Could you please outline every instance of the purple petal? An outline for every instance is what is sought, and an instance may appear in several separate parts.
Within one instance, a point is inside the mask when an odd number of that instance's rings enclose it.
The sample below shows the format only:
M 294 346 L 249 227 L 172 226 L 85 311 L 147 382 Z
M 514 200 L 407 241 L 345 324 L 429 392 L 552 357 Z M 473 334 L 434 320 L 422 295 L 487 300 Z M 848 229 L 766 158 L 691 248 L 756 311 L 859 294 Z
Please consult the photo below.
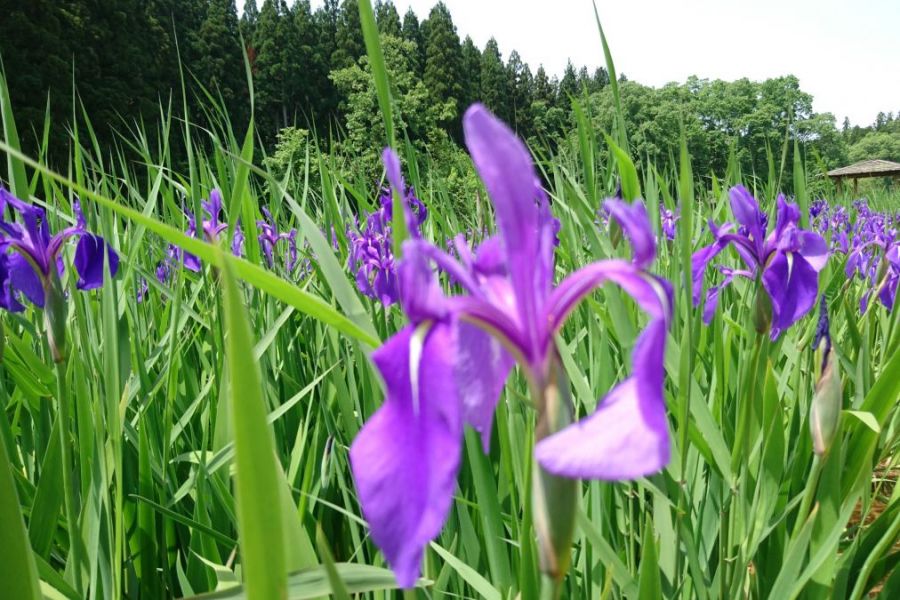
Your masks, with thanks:
M 815 304 L 818 291 L 818 276 L 816 271 L 803 257 L 796 253 L 779 253 L 775 254 L 762 274 L 762 282 L 772 301 L 773 317 L 771 336 L 774 340 L 785 330 L 811 310 Z
M 509 272 L 516 298 L 517 311 L 531 348 L 537 346 L 541 333 L 536 317 L 540 309 L 541 297 L 538 293 L 537 282 L 548 282 L 553 273 L 542 273 L 548 266 L 540 259 L 541 248 L 539 227 L 540 223 L 540 208 L 537 202 L 541 197 L 537 176 L 527 149 L 515 133 L 480 104 L 475 104 L 467 110 L 463 120 L 466 143 L 480 177 L 484 183 L 493 204 L 499 229 L 503 239 Z
M 101 237 L 90 234 L 84 234 L 79 240 L 76 249 L 74 260 L 74 266 L 79 275 L 76 287 L 81 290 L 88 290 L 100 287 L 103 283 L 104 269 L 104 256 L 107 257 L 110 275 L 114 277 L 118 270 L 119 258 L 117 254 Z
M 546 320 L 554 331 L 560 327 L 571 312 L 583 298 L 597 287 L 608 281 L 614 282 L 621 287 L 646 311 L 654 318 L 668 319 L 672 310 L 671 290 L 668 284 L 642 271 L 630 263 L 620 260 L 607 260 L 596 262 L 580 269 L 566 277 L 553 292 L 547 304 L 547 316 Z
M 17 253 L 10 256 L 9 261 L 9 279 L 13 294 L 17 291 L 22 292 L 28 300 L 38 307 L 43 308 L 44 304 L 44 290 L 39 276 L 30 262 L 20 254 Z
M 420 238 L 419 223 L 424 222 L 424 217 L 420 220 L 413 215 L 406 197 L 406 190 L 405 183 L 402 176 L 400 160 L 397 154 L 390 148 L 385 148 L 382 154 L 382 160 L 385 167 L 386 175 L 389 183 L 392 189 L 392 193 L 397 194 L 401 199 L 408 231 L 413 238 Z M 425 206 L 421 204 L 423 212 Z M 418 199 L 413 199 L 418 203 Z
M 718 240 L 710 245 L 697 250 L 692 256 L 691 260 L 692 278 L 692 299 L 695 306 L 699 305 L 701 299 L 703 288 L 705 272 L 708 264 L 728 245 Z
M 460 460 L 462 429 L 459 400 L 454 383 L 453 368 L 453 347 L 449 325 L 437 324 L 427 333 L 409 326 L 397 333 L 371 356 L 385 381 L 386 397 L 384 405 L 369 419 L 352 444 L 350 451 L 350 461 L 362 511 L 370 526 L 373 540 L 383 552 L 401 587 L 410 588 L 415 584 L 424 549 L 440 532 L 451 505 Z
M 494 412 L 503 388 L 514 363 L 513 359 L 498 341 L 483 330 L 471 324 L 461 322 L 456 326 L 457 342 L 457 349 L 455 370 L 456 383 L 463 406 L 465 420 L 482 438 L 483 449 L 487 453 L 490 448 L 490 438 Z
M 765 216 L 761 211 L 757 201 L 747 189 L 739 185 L 730 189 L 730 199 L 732 211 L 736 219 L 741 225 L 745 227 L 752 238 L 756 247 L 761 249 L 765 236 Z
M 211 224 L 213 229 L 217 228 L 219 224 L 219 219 L 223 204 L 221 192 L 217 187 L 210 191 L 209 201 L 207 202 L 201 203 L 203 209 L 207 212 L 210 217 Z
M 633 375 L 614 388 L 602 401 L 598 409 L 588 417 L 539 442 L 535 448 L 535 456 L 544 469 L 556 475 L 582 479 L 597 479 L 613 481 L 634 479 L 660 471 L 669 461 L 670 448 L 663 389 L 666 325 L 664 319 L 654 319 L 637 340 L 632 357 Z
M 633 263 L 643 269 L 653 262 L 656 256 L 656 242 L 645 207 L 641 202 L 637 201 L 631 204 L 621 200 L 609 199 L 604 202 L 603 206 L 622 228 L 631 243 L 633 252 Z
M 825 267 L 829 255 L 827 243 L 819 234 L 808 231 L 799 231 L 799 238 L 800 245 L 799 252 L 816 272 L 820 272 Z
M 773 235 L 778 239 L 789 227 L 796 227 L 800 219 L 800 212 L 799 208 L 796 204 L 788 202 L 783 194 L 779 194 L 776 200 L 776 227 Z
M 24 310 L 24 306 L 18 302 L 10 278 L 10 256 L 4 252 L 0 256 L 0 307 L 12 312 L 20 312 Z
M 444 296 L 436 276 L 430 265 L 428 258 L 429 243 L 419 240 L 411 239 L 404 242 L 403 249 L 404 258 L 398 267 L 398 281 L 401 306 L 413 324 L 428 319 L 441 320 L 446 314 L 447 310 Z
M 187 252 L 181 251 L 183 258 L 183 263 L 185 268 L 190 271 L 195 272 L 201 272 L 201 261 L 197 256 Z

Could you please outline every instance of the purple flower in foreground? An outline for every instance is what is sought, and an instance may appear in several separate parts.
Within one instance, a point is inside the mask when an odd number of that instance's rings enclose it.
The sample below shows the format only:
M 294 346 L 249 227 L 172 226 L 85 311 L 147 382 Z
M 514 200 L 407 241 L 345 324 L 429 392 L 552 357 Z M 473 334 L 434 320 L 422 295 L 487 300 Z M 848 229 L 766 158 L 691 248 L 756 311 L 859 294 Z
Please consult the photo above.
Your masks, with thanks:
M 95 289 L 103 285 L 105 266 L 108 262 L 110 275 L 115 275 L 118 268 L 119 256 L 102 238 L 87 231 L 86 222 L 78 201 L 72 203 L 77 222 L 55 235 L 51 235 L 44 209 L 20 200 L 0 186 L 0 306 L 12 312 L 22 311 L 24 307 L 20 302 L 20 293 L 36 306 L 44 308 L 46 296 L 58 281 L 58 275 L 62 269 L 61 251 L 68 240 L 77 237 L 78 241 L 73 262 L 78 276 L 76 287 L 81 290 Z M 5 220 L 7 206 L 22 218 L 23 223 Z
M 351 446 L 350 460 L 363 512 L 370 525 L 373 539 L 382 550 L 403 588 L 415 584 L 424 547 L 440 532 L 451 504 L 460 458 L 464 424 L 478 431 L 487 450 L 495 406 L 514 362 L 521 366 L 536 399 L 547 398 L 557 382 L 553 374 L 561 367 L 553 338 L 580 301 L 606 281 L 620 285 L 650 316 L 650 322 L 637 340 L 632 356 L 633 374 L 610 391 L 593 415 L 538 440 L 534 456 L 545 471 L 562 477 L 613 480 L 632 479 L 660 471 L 669 461 L 669 441 L 663 393 L 663 356 L 672 303 L 671 286 L 645 270 L 655 258 L 655 240 L 643 205 L 609 199 L 604 205 L 632 241 L 633 260 L 603 260 L 584 267 L 554 286 L 553 225 L 548 200 L 542 189 L 527 149 L 514 133 L 480 104 L 469 108 L 463 120 L 466 144 L 493 203 L 499 232 L 473 251 L 458 237 L 459 262 L 437 247 L 417 237 L 406 241 L 398 270 L 400 303 L 410 322 L 371 355 L 386 384 L 385 404 L 370 418 Z M 445 297 L 430 263 L 450 274 L 466 295 Z M 389 181 L 396 190 L 404 189 L 397 155 L 386 149 L 384 159 Z
M 767 235 L 767 215 L 761 211 L 755 198 L 743 186 L 735 186 L 730 192 L 732 211 L 740 227 L 735 233 L 733 224 L 727 223 L 718 228 L 710 221 L 710 228 L 715 238 L 714 243 L 695 252 L 692 258 L 693 288 L 693 299 L 695 306 L 700 303 L 703 287 L 703 276 L 709 262 L 729 245 L 733 246 L 745 264 L 747 270 L 734 270 L 727 274 L 724 283 L 708 289 L 704 309 L 704 321 L 708 324 L 714 315 L 720 292 L 737 276 L 761 280 L 762 287 L 771 302 L 770 314 L 765 315 L 765 327 L 769 327 L 772 340 L 806 314 L 815 304 L 818 287 L 818 274 L 826 264 L 828 253 L 827 245 L 822 237 L 816 233 L 799 229 L 800 212 L 797 205 L 787 202 L 783 195 L 777 197 L 776 222 L 774 230 Z

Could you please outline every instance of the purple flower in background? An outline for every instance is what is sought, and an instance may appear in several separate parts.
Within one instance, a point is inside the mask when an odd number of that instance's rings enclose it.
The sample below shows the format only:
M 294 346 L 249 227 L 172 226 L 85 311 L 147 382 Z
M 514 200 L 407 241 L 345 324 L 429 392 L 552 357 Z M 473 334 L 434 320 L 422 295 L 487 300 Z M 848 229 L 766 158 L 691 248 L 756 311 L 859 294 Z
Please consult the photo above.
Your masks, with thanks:
M 141 277 L 137 292 L 136 297 L 138 303 L 143 303 L 146 297 L 149 292 L 149 285 L 145 277 Z
M 404 242 L 403 259 L 398 266 L 398 296 L 409 323 L 371 355 L 386 384 L 385 404 L 369 419 L 351 446 L 350 460 L 363 512 L 370 525 L 373 539 L 382 550 L 403 588 L 415 584 L 424 547 L 440 532 L 451 504 L 460 460 L 464 424 L 478 431 L 487 450 L 495 406 L 514 362 L 519 364 L 536 394 L 556 385 L 552 373 L 559 360 L 553 338 L 580 301 L 606 281 L 620 285 L 650 315 L 650 323 L 637 339 L 632 356 L 632 375 L 610 390 L 594 414 L 536 443 L 535 457 L 546 471 L 562 477 L 614 480 L 632 479 L 660 471 L 669 460 L 669 441 L 663 393 L 663 357 L 672 304 L 671 286 L 646 271 L 657 251 L 644 206 L 613 199 L 604 205 L 632 242 L 633 260 L 602 260 L 576 271 L 554 287 L 553 217 L 526 147 L 513 132 L 480 104 L 469 108 L 463 121 L 466 144 L 493 203 L 499 234 L 483 241 L 473 252 L 459 235 L 456 244 L 459 261 L 418 236 Z M 439 285 L 431 263 L 446 272 L 463 288 L 465 295 L 446 298 Z M 404 190 L 397 155 L 386 149 L 383 160 L 393 189 Z
M 392 221 L 392 194 L 390 188 L 384 188 L 380 197 L 380 209 L 367 216 L 365 228 L 361 230 L 358 225 L 347 228 L 347 238 L 350 246 L 348 261 L 349 270 L 354 273 L 358 288 L 364 295 L 380 301 L 387 307 L 399 301 L 399 290 L 396 267 L 393 254 Z M 402 186 L 404 206 L 408 209 L 406 215 L 407 225 L 411 235 L 417 239 L 420 235 L 420 228 L 427 217 L 427 208 L 416 196 L 412 187 Z
M 170 264 L 168 260 L 158 262 L 155 273 L 157 279 L 161 284 L 165 284 L 168 280 L 170 276 L 171 272 L 171 268 Z
M 202 232 L 202 239 L 211 244 L 218 244 L 220 235 L 228 229 L 228 223 L 220 221 L 222 209 L 222 197 L 220 189 L 214 188 L 210 193 L 209 201 L 201 202 L 201 207 L 207 218 L 201 220 L 199 228 L 197 220 L 191 211 L 185 208 L 184 211 L 189 220 L 189 225 L 186 233 L 192 237 L 198 237 L 198 233 Z M 175 246 L 171 246 L 170 251 L 174 258 L 183 262 L 185 268 L 194 272 L 199 272 L 202 268 L 200 258 Z M 238 226 L 235 230 L 231 246 L 234 255 L 240 256 L 243 250 L 243 243 L 244 237 Z
M 875 294 L 880 301 L 889 311 L 893 309 L 900 277 L 900 242 L 894 239 L 888 239 L 878 236 L 863 239 L 849 252 L 845 269 L 847 277 L 851 277 L 856 274 L 865 282 L 866 288 L 860 300 L 860 312 L 866 312 L 871 295 Z
M 20 200 L 0 186 L 0 306 L 12 312 L 20 312 L 25 308 L 20 302 L 20 294 L 37 306 L 43 308 L 45 303 L 45 294 L 63 268 L 60 253 L 69 239 L 78 238 L 74 259 L 74 266 L 78 276 L 76 287 L 81 290 L 88 290 L 100 287 L 103 283 L 106 263 L 112 276 L 116 274 L 120 258 L 103 238 L 88 232 L 84 215 L 77 200 L 72 203 L 77 223 L 52 236 L 44 209 Z M 20 216 L 23 223 L 5 220 L 7 207 Z
M 797 205 L 787 202 L 783 195 L 777 197 L 776 222 L 774 230 L 767 235 L 767 216 L 761 211 L 755 198 L 741 185 L 730 190 L 731 209 L 740 227 L 735 233 L 733 224 L 727 223 L 718 228 L 710 221 L 710 228 L 715 238 L 714 243 L 695 252 L 692 258 L 693 287 L 693 299 L 695 306 L 700 303 L 703 287 L 704 273 L 709 262 L 728 246 L 733 246 L 745 264 L 746 269 L 729 271 L 723 283 L 708 290 L 704 308 L 704 321 L 708 324 L 712 319 L 722 288 L 730 284 L 735 276 L 761 280 L 762 286 L 771 301 L 771 339 L 775 339 L 787 328 L 806 314 L 815 304 L 818 288 L 818 273 L 824 268 L 828 255 L 827 245 L 822 237 L 816 233 L 799 229 L 800 212 Z
M 264 220 L 258 220 L 257 225 L 260 230 L 258 237 L 259 243 L 268 267 L 273 268 L 275 264 L 275 259 L 274 252 L 279 241 L 285 241 L 288 247 L 285 262 L 285 267 L 288 272 L 292 272 L 297 261 L 296 230 L 293 229 L 288 232 L 278 232 L 274 219 L 269 211 L 266 207 L 262 207 L 261 210 L 265 218 Z
M 676 229 L 676 224 L 680 217 L 681 216 L 668 209 L 661 202 L 659 206 L 660 210 L 661 225 L 662 231 L 668 241 L 672 241 L 675 239 Z

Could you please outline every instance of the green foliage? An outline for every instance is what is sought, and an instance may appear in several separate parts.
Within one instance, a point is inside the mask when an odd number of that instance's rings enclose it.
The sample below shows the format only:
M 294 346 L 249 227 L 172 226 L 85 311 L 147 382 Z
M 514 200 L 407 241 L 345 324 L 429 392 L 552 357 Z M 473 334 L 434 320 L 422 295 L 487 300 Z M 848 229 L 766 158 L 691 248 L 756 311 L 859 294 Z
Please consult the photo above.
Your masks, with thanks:
M 47 597 L 74 597 L 69 520 L 61 509 L 63 490 L 73 493 L 84 558 L 83 585 L 95 598 L 249 597 L 256 574 L 296 599 L 346 592 L 370 600 L 392 596 L 392 579 L 361 518 L 346 449 L 382 400 L 381 383 L 366 354 L 406 322 L 398 308 L 372 303 L 355 292 L 343 228 L 375 200 L 383 132 L 366 58 L 334 74 L 349 90 L 348 114 L 357 121 L 326 155 L 309 129 L 285 128 L 263 169 L 249 163 L 231 127 L 218 123 L 199 141 L 188 134 L 197 125 L 166 116 L 155 128 L 125 132 L 121 161 L 102 162 L 106 147 L 86 148 L 70 138 L 72 177 L 60 175 L 14 148 L 8 103 L 3 99 L 5 179 L 46 205 L 53 225 L 69 217 L 68 200 L 75 196 L 123 256 L 118 277 L 98 292 L 75 291 L 73 278 L 63 274 L 72 307 L 67 319 L 72 355 L 66 376 L 73 429 L 60 437 L 53 375 L 37 309 L 1 314 L 4 346 L 0 374 L 0 437 L 16 496 L 29 536 L 3 528 L 0 537 L 23 564 L 32 556 Z M 675 284 L 676 303 L 667 347 L 665 392 L 673 443 L 672 461 L 666 471 L 635 483 L 582 483 L 570 574 L 562 583 L 561 598 L 863 597 L 883 584 L 886 595 L 897 590 L 900 495 L 897 491 L 899 315 L 877 307 L 861 317 L 856 304 L 865 284 L 846 278 L 840 258 L 833 257 L 821 280 L 828 297 L 846 415 L 827 459 L 814 460 L 807 430 L 817 359 L 809 347 L 816 319 L 807 316 L 775 343 L 759 343 L 750 324 L 750 281 L 724 291 L 717 316 L 705 327 L 690 302 L 690 253 L 710 238 L 699 238 L 704 221 L 726 209 L 727 199 L 718 183 L 694 178 L 687 150 L 691 129 L 676 141 L 677 159 L 650 170 L 591 125 L 602 88 L 579 111 L 577 152 L 563 142 L 557 152 L 533 138 L 554 214 L 562 222 L 555 260 L 559 277 L 599 258 L 629 258 L 596 221 L 597 199 L 612 193 L 617 172 L 628 195 L 682 209 L 675 244 L 661 243 L 653 271 Z M 534 414 L 526 404 L 527 382 L 515 374 L 500 399 L 488 454 L 471 437 L 447 525 L 426 553 L 420 593 L 435 597 L 539 597 L 529 485 Z M 426 111 L 429 96 L 414 72 L 414 43 L 391 36 L 381 37 L 398 126 L 402 155 L 405 173 L 430 211 L 423 235 L 440 246 L 457 234 L 492 235 L 491 208 L 467 156 Z M 586 415 L 628 369 L 628 356 L 644 317 L 614 290 L 604 289 L 578 309 L 559 336 L 560 354 L 571 380 L 573 415 Z M 308 267 L 279 273 L 186 235 L 181 194 L 203 197 L 213 185 L 223 188 L 230 223 L 240 214 L 249 243 L 260 206 L 269 207 L 282 231 L 297 226 Z M 152 273 L 171 242 L 198 256 L 205 265 L 199 274 L 176 269 L 172 279 L 159 284 Z M 192 164 L 179 166 L 168 149 L 146 143 L 153 139 L 190 139 Z M 537 71 L 533 103 L 563 113 Z M 72 451 L 71 487 L 61 483 L 60 438 Z M 630 109 L 633 83 L 622 82 L 623 111 Z M 639 123 L 629 133 L 633 149 L 645 143 Z M 144 279 L 150 288 L 140 303 L 133 300 Z M 723 265 L 738 266 L 738 255 L 722 253 Z M 353 130 L 373 131 L 370 140 L 350 136 Z M 338 250 L 325 238 L 334 224 Z M 295 570 L 283 584 L 283 568 Z
M 853 144 L 848 151 L 849 160 L 852 162 L 875 159 L 879 159 L 900 162 L 900 131 L 896 132 L 886 132 L 874 131 L 866 135 Z
M 340 141 L 340 146 L 345 153 L 360 158 L 373 175 L 380 170 L 380 154 L 386 139 L 384 124 L 379 108 L 377 92 L 366 56 L 353 66 L 331 72 L 331 78 L 342 97 L 346 98 L 342 106 L 346 124 L 346 137 Z M 438 135 L 437 122 L 442 113 L 440 107 L 436 108 L 431 104 L 428 91 L 422 81 L 415 76 L 415 47 L 411 42 L 391 36 L 381 36 L 385 63 L 391 76 L 390 84 L 395 128 L 421 144 Z
M 684 130 L 695 170 L 702 175 L 725 173 L 730 149 L 734 146 L 744 171 L 760 175 L 767 172 L 766 148 L 782 149 L 786 133 L 803 143 L 804 147 L 818 155 L 827 168 L 834 168 L 846 160 L 846 150 L 831 114 L 812 114 L 811 97 L 800 90 L 795 77 L 783 77 L 758 83 L 744 79 L 733 82 L 703 80 L 692 76 L 685 84 L 668 84 L 658 89 L 627 81 L 619 84 L 623 113 L 634 155 L 651 164 L 665 163 L 677 152 L 681 126 Z M 612 131 L 615 116 L 613 88 L 606 87 L 591 95 L 591 114 L 597 127 L 604 131 Z

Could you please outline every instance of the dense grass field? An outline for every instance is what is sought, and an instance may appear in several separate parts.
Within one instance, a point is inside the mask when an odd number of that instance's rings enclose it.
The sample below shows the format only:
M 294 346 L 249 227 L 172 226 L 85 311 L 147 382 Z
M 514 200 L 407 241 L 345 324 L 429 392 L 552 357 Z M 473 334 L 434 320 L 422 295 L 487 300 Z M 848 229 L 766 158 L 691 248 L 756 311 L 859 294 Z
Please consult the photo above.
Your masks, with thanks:
M 403 593 L 369 526 L 358 480 L 375 474 L 351 470 L 351 447 L 385 401 L 383 345 L 411 322 L 429 332 L 438 316 L 416 317 L 397 265 L 417 257 L 405 231 L 456 257 L 500 232 L 504 283 L 537 232 L 513 244 L 509 222 L 538 212 L 532 197 L 504 204 L 490 178 L 470 197 L 459 198 L 392 125 L 389 89 L 372 24 L 361 11 L 388 136 L 420 207 L 405 221 L 406 189 L 393 194 L 352 159 L 310 151 L 283 173 L 272 173 L 250 131 L 238 138 L 225 115 L 211 108 L 208 128 L 162 109 L 160 122 L 126 131 L 117 146 L 100 148 L 85 117 L 71 127 L 68 157 L 62 163 L 23 154 L 9 101 L 2 84 L 4 198 L 0 390 L 0 592 L 3 598 L 392 598 L 825 598 L 900 598 L 900 464 L 900 311 L 891 310 L 900 274 L 900 196 L 880 191 L 867 200 L 836 196 L 825 181 L 806 175 L 800 151 L 789 165 L 771 154 L 769 174 L 746 174 L 734 164 L 722 180 L 693 171 L 686 151 L 671 164 L 635 167 L 624 130 L 594 132 L 583 119 L 572 142 L 553 155 L 531 148 L 548 207 L 559 224 L 549 276 L 554 284 L 595 261 L 616 260 L 655 290 L 654 300 L 633 301 L 637 284 L 598 286 L 550 336 L 549 367 L 523 364 L 511 371 L 489 425 L 487 451 L 474 428 L 460 433 L 458 473 L 449 484 L 436 474 L 455 461 L 452 452 L 427 459 L 421 475 L 391 478 L 374 496 L 396 498 L 378 536 L 426 505 L 438 513 L 439 534 L 400 532 L 406 544 L 424 536 L 420 577 Z M 658 352 L 667 460 L 642 475 L 628 414 L 607 410 L 600 436 L 583 435 L 538 455 L 597 455 L 601 465 L 579 470 L 609 476 L 562 481 L 554 460 L 536 461 L 535 445 L 570 419 L 592 415 L 610 390 L 630 377 L 645 378 Z M 404 445 L 360 449 L 358 462 L 402 469 L 441 447 L 425 434 Z M 757 199 L 768 220 L 755 235 L 734 197 L 739 184 Z M 47 265 L 23 258 L 42 233 L 78 229 L 71 243 L 39 249 Z M 628 220 L 604 199 L 647 207 L 649 238 Z M 435 285 L 447 296 L 473 295 L 456 273 L 440 268 Z M 434 378 L 413 394 L 418 414 L 445 381 Z M 774 245 L 752 273 L 751 247 L 768 236 Z M 696 257 L 719 239 L 723 249 L 705 268 Z M 451 495 L 444 519 L 431 485 L 443 485 Z M 781 296 L 761 273 L 779 269 L 783 265 Z M 717 289 L 718 307 L 705 308 L 707 291 L 733 277 L 733 283 Z M 795 214 L 776 200 L 782 188 L 791 188 Z M 511 158 L 509 180 L 533 175 Z M 477 163 L 505 160 L 502 153 L 473 153 Z M 652 349 L 636 343 L 644 330 L 656 332 Z M 708 224 L 738 223 L 715 237 Z M 467 140 L 485 132 L 472 116 Z M 207 203 L 220 193 L 221 213 Z M 822 237 L 818 254 L 809 235 Z

